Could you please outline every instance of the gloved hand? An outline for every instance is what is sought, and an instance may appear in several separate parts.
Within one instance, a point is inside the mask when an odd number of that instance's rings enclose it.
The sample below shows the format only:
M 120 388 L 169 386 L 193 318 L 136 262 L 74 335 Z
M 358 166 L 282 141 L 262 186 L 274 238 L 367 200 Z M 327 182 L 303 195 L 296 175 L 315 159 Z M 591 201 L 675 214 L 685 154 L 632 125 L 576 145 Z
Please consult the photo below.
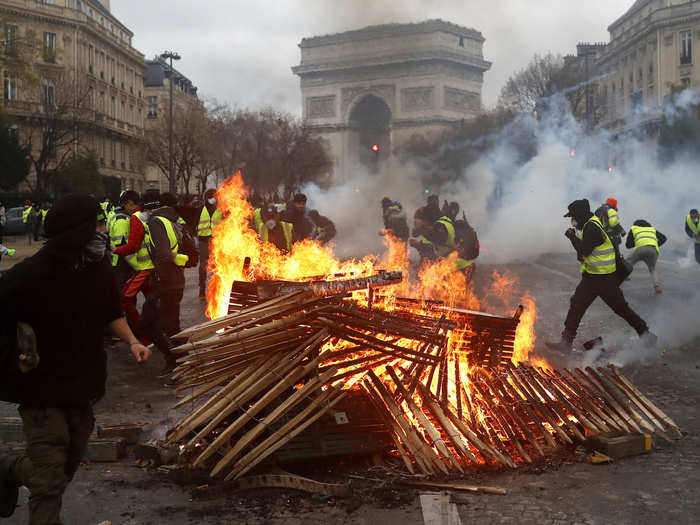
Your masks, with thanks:
M 13 249 L 9 248 L 7 254 L 9 256 L 14 256 L 16 252 L 16 249 Z
M 576 237 L 575 229 L 574 228 L 570 228 L 566 230 L 565 235 L 567 238 L 571 240 Z

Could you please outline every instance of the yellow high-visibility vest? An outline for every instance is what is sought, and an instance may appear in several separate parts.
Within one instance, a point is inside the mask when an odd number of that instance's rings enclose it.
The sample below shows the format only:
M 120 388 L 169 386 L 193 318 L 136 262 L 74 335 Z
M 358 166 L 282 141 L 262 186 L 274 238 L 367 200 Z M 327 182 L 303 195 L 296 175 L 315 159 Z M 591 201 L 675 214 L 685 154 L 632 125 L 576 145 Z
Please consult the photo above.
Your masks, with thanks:
M 656 233 L 656 229 L 652 227 L 648 227 L 632 226 L 630 229 L 634 239 L 634 248 L 636 249 L 643 246 L 653 246 L 658 254 L 659 250 L 658 239 Z
M 213 231 L 213 227 L 219 224 L 223 218 L 221 211 L 217 209 L 210 215 L 206 206 L 203 206 L 200 216 L 196 234 L 201 237 L 207 236 L 211 236 Z
M 592 253 L 584 257 L 583 266 L 583 271 L 590 274 L 599 275 L 611 274 L 615 272 L 616 268 L 615 253 L 615 249 L 600 220 L 597 216 L 593 215 L 586 223 L 593 222 L 599 227 L 604 236 L 604 242 L 594 248 Z
M 434 245 L 436 254 L 441 257 L 445 257 L 455 249 L 456 245 L 456 234 L 454 226 L 452 221 L 448 216 L 444 216 L 439 219 L 436 222 L 444 225 L 447 231 L 448 235 L 448 239 L 444 245 Z
M 139 219 L 144 227 L 145 233 L 142 243 L 138 251 L 125 257 L 125 259 L 128 263 L 135 271 L 139 271 L 151 269 L 155 267 L 152 261 L 149 251 L 149 246 L 151 243 L 149 229 L 144 217 L 143 212 L 138 211 L 133 214 Z
M 117 247 L 125 245 L 128 241 L 130 230 L 130 218 L 125 212 L 116 212 L 107 220 L 107 228 L 110 240 L 110 244 L 113 249 Z M 112 256 L 112 266 L 117 266 L 119 257 L 118 255 L 113 253 Z
M 694 234 L 699 232 L 700 230 L 700 219 L 696 225 L 693 221 L 689 213 L 686 218 L 686 222 L 688 226 L 690 229 Z M 694 241 L 696 244 L 700 244 L 700 237 L 694 237 Z

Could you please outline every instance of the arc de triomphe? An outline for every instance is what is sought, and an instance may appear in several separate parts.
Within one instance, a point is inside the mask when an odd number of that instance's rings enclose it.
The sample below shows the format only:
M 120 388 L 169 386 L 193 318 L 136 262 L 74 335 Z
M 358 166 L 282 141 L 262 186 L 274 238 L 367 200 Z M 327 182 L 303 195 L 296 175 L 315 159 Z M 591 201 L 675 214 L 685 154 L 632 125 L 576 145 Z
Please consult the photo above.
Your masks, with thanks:
M 334 160 L 334 179 L 347 180 L 360 163 L 373 170 L 398 147 L 415 134 L 433 135 L 465 119 L 473 118 L 481 110 L 481 92 L 484 72 L 490 68 L 491 63 L 484 60 L 482 50 L 484 38 L 478 31 L 440 20 L 429 20 L 421 23 L 379 25 L 332 35 L 304 38 L 301 43 L 301 63 L 291 70 L 300 77 L 303 105 L 303 118 L 326 143 Z M 380 147 L 378 152 L 371 150 L 374 144 Z

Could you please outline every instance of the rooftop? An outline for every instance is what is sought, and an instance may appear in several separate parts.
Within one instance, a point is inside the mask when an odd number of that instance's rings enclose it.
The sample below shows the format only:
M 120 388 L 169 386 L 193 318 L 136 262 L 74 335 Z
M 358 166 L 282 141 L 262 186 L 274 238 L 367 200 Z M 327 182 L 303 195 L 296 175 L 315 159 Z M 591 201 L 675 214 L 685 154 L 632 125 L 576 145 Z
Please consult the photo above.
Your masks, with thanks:
M 361 29 L 326 35 L 305 38 L 300 42 L 300 47 L 314 47 L 348 42 L 366 40 L 421 33 L 428 33 L 440 31 L 452 33 L 458 36 L 464 36 L 481 42 L 485 40 L 482 33 L 473 29 L 438 19 L 432 19 L 423 22 L 402 24 L 396 23 L 368 26 Z

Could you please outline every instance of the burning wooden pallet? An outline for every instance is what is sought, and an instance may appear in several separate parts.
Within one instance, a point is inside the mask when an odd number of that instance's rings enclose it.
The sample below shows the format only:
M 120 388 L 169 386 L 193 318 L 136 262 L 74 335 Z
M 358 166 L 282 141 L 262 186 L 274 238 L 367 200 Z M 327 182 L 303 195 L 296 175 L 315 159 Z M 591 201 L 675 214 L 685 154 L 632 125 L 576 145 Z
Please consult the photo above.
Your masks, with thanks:
M 178 405 L 207 399 L 180 422 L 168 439 L 191 453 L 193 466 L 212 465 L 211 475 L 227 472 L 226 479 L 237 479 L 331 412 L 352 391 L 356 397 L 358 389 L 375 408 L 407 469 L 428 474 L 461 471 L 470 465 L 490 463 L 512 467 L 546 455 L 552 448 L 582 440 L 586 432 L 623 431 L 652 431 L 667 439 L 667 431 L 680 435 L 678 427 L 615 369 L 549 371 L 504 363 L 499 357 L 497 369 L 471 365 L 463 354 L 463 338 L 454 338 L 461 319 L 478 313 L 444 308 L 376 310 L 345 300 L 347 289 L 337 284 L 324 295 L 306 287 L 184 331 L 177 336 L 190 338 L 190 342 L 174 350 L 181 355 L 174 375 L 179 381 L 178 389 L 191 391 Z M 492 316 L 498 323 L 517 322 L 517 315 L 512 319 Z

